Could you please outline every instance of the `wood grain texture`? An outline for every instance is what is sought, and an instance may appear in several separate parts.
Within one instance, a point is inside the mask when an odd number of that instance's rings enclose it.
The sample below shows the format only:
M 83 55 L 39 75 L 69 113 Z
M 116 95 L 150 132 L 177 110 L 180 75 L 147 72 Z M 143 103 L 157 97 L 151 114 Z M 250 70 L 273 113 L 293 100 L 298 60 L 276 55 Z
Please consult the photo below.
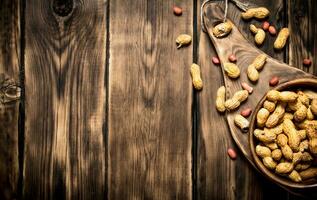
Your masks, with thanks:
M 192 46 L 176 49 L 175 39 L 181 33 L 193 34 L 193 5 L 192 1 L 178 1 L 178 5 L 184 8 L 182 17 L 173 16 L 172 6 L 175 2 L 171 0 L 163 1 L 136 0 L 132 3 L 124 0 L 117 1 L 110 1 L 110 58 L 109 81 L 109 125 L 108 178 L 108 199 L 192 199 L 192 175 L 191 171 L 192 163 L 191 153 L 192 143 L 192 96 L 193 90 L 189 70 L 192 63 Z
M 317 74 L 317 69 L 316 65 L 317 61 L 317 57 L 315 56 L 317 53 L 317 39 L 316 41 L 317 26 L 316 22 L 317 18 L 316 7 L 317 9 L 317 2 L 312 0 L 307 0 L 303 1 L 297 0 L 288 0 L 288 25 L 291 33 L 290 38 L 288 58 L 288 62 L 292 65 L 296 67 L 312 74 Z M 313 61 L 311 67 L 305 67 L 302 62 L 304 58 L 309 58 Z
M 31 0 L 26 2 L 25 21 L 26 34 L 25 61 L 25 77 L 26 103 L 24 172 L 23 189 L 23 199 L 103 199 L 106 195 L 106 149 L 105 142 L 106 134 L 104 130 L 106 111 L 105 107 L 106 97 L 105 81 L 106 15 L 106 2 L 99 0 L 49 1 Z
M 17 199 L 19 170 L 18 147 L 18 129 L 19 107 L 19 102 L 17 101 L 4 104 L 0 103 L 0 189 L 0 199 L 6 200 L 7 199 Z M 2 98 L 4 84 L 9 80 L 18 86 L 19 82 L 19 73 L 20 51 L 20 6 L 18 0 L 2 0 L 0 3 L 0 74 L 0 88 L 1 96 Z
M 200 32 L 199 49 L 199 63 L 202 67 L 203 77 L 205 81 L 205 88 L 199 95 L 199 107 L 200 119 L 198 123 L 199 130 L 198 149 L 198 195 L 199 199 L 264 199 L 275 197 L 283 199 L 287 197 L 287 192 L 275 185 L 268 182 L 264 177 L 260 176 L 246 160 L 235 145 L 233 141 L 224 115 L 218 113 L 215 108 L 215 97 L 216 91 L 224 82 L 220 66 L 214 65 L 211 61 L 212 56 L 217 56 L 216 52 L 212 45 L 210 40 L 207 34 Z M 233 5 L 229 3 L 228 16 L 238 25 L 241 32 L 253 44 L 254 37 L 249 30 L 249 23 L 240 20 L 240 11 Z M 272 21 L 278 21 L 278 24 L 282 23 L 283 9 L 283 1 L 274 1 L 274 5 L 271 1 L 264 2 L 262 1 L 256 1 L 257 4 L 269 7 L 272 14 Z M 282 53 L 274 53 L 271 47 L 274 38 L 268 37 L 261 49 L 279 59 L 284 58 Z M 239 156 L 236 161 L 232 161 L 227 155 L 227 148 L 235 148 Z M 260 22 L 254 20 L 250 22 L 260 26 Z M 200 30 L 200 21 L 198 24 L 198 33 Z M 197 6 L 199 9 L 201 4 Z M 252 184 L 252 189 L 249 188 Z

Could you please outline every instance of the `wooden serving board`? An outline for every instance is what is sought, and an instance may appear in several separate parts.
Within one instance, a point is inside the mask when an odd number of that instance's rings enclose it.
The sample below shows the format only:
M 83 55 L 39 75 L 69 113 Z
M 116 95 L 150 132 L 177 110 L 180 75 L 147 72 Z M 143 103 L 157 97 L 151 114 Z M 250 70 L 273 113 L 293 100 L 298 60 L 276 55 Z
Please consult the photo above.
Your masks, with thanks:
M 260 72 L 260 77 L 257 83 L 250 82 L 246 73 L 248 65 L 260 54 L 266 54 L 248 41 L 240 32 L 234 24 L 231 32 L 228 36 L 221 38 L 217 38 L 213 36 L 212 30 L 215 25 L 222 21 L 224 16 L 223 5 L 213 2 L 209 2 L 202 7 L 203 17 L 203 25 L 213 44 L 221 61 L 221 63 L 228 62 L 228 55 L 233 54 L 238 58 L 236 63 L 240 69 L 241 73 L 240 77 L 237 79 L 230 79 L 225 73 L 223 69 L 223 65 L 221 65 L 225 84 L 227 90 L 226 97 L 232 97 L 235 92 L 242 89 L 241 84 L 242 82 L 246 82 L 254 88 L 253 93 L 249 96 L 248 100 L 241 105 L 236 111 L 227 113 L 226 118 L 233 138 L 237 145 L 250 163 L 256 168 L 250 149 L 250 146 L 248 137 L 248 133 L 244 133 L 234 125 L 234 116 L 244 108 L 249 107 L 254 110 L 260 100 L 268 90 L 273 89 L 269 85 L 269 80 L 274 76 L 278 76 L 280 79 L 280 84 L 297 78 L 314 78 L 314 76 L 305 72 L 274 59 L 268 55 L 267 61 L 264 67 Z M 283 187 L 296 193 L 303 193 L 300 189 L 296 190 Z

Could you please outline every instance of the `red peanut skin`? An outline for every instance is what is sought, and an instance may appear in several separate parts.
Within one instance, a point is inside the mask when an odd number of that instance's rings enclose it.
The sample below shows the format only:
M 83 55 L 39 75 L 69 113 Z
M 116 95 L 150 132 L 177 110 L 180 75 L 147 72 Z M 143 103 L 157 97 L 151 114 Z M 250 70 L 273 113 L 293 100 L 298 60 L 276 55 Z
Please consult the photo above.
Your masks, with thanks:
M 271 87 L 276 86 L 279 82 L 279 78 L 280 77 L 274 76 L 270 79 L 269 84 Z
M 227 152 L 229 156 L 232 160 L 235 160 L 237 158 L 237 154 L 236 154 L 235 150 L 234 150 L 231 148 L 229 148 Z
M 178 16 L 182 15 L 182 8 L 181 8 L 177 6 L 173 6 L 173 10 L 175 15 Z

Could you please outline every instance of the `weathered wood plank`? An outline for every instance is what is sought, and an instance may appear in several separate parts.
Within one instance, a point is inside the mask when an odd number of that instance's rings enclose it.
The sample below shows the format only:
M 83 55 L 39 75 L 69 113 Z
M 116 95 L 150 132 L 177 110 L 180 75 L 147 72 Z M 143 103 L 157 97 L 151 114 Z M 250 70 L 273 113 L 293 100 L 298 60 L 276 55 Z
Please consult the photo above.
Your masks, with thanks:
M 110 1 L 110 60 L 109 83 L 109 140 L 108 163 L 108 199 L 191 199 L 192 195 L 191 167 L 192 163 L 191 153 L 192 139 L 192 88 L 189 70 L 192 60 L 192 46 L 176 50 L 175 39 L 180 33 L 193 34 L 193 1 L 178 1 L 179 5 L 185 9 L 181 17 L 174 16 L 172 10 L 173 0 L 161 1 L 155 1 L 137 0 L 132 3 L 124 0 L 117 1 Z
M 106 2 L 99 0 L 72 0 L 63 1 L 55 0 L 51 1 L 31 0 L 26 2 L 25 18 L 26 22 L 25 73 L 25 111 L 26 115 L 25 126 L 25 145 L 23 195 L 24 199 L 104 199 L 106 192 L 106 166 L 105 139 L 106 135 L 104 131 L 106 110 L 105 111 L 106 93 L 105 85 L 106 35 Z
M 297 0 L 288 0 L 288 25 L 290 29 L 291 35 L 290 33 L 288 60 L 289 64 L 296 67 L 313 74 L 317 75 L 317 66 L 313 64 L 317 63 L 317 39 L 316 41 L 317 26 L 316 22 L 317 18 L 317 14 L 315 10 L 317 7 L 317 2 L 312 0 L 307 0 L 303 1 Z M 312 67 L 307 67 L 303 66 L 303 58 L 310 58 L 312 61 Z
M 18 150 L 18 129 L 19 107 L 19 101 L 14 101 L 3 104 L 0 102 L 0 179 L 0 199 L 6 200 L 7 199 L 13 199 L 17 198 L 18 188 L 19 167 Z M 13 84 L 19 84 L 19 73 L 20 51 L 20 7 L 19 0 L 2 0 L 0 3 L 0 74 L 0 94 L 3 98 L 4 86 L 7 82 L 5 79 L 9 79 Z
M 253 167 L 244 158 L 242 153 L 238 150 L 233 141 L 224 115 L 217 113 L 215 106 L 215 95 L 218 88 L 224 84 L 220 67 L 215 66 L 211 61 L 212 56 L 216 56 L 215 50 L 211 44 L 211 41 L 205 33 L 200 32 L 199 46 L 199 63 L 202 68 L 203 78 L 205 81 L 205 88 L 199 95 L 199 105 L 200 119 L 198 123 L 198 172 L 198 199 L 267 199 L 272 197 L 277 194 L 282 198 L 287 196 L 287 193 L 276 185 L 270 183 L 257 173 Z M 252 42 L 254 37 L 249 30 L 249 23 L 240 20 L 240 12 L 237 8 L 230 4 L 228 12 L 228 17 L 236 23 L 243 35 Z M 278 26 L 283 23 L 284 19 L 276 16 L 284 16 L 283 12 L 283 0 L 278 1 L 269 1 L 265 2 L 261 1 L 256 1 L 259 5 L 268 6 L 272 13 L 270 20 L 277 21 Z M 283 59 L 283 53 L 274 53 L 272 46 L 275 38 L 268 37 L 261 49 L 277 59 Z M 227 154 L 227 148 L 235 148 L 239 156 L 236 161 L 231 161 Z M 251 21 L 258 26 L 262 23 L 255 21 Z M 200 9 L 201 1 L 198 6 Z M 198 29 L 200 31 L 200 25 Z

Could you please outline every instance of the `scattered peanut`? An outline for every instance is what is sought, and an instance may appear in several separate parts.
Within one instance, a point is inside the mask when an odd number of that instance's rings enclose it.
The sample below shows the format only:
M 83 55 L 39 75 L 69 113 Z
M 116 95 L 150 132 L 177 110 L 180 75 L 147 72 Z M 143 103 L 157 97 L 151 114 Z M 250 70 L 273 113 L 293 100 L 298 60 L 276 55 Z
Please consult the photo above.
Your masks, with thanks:
M 224 70 L 226 73 L 230 78 L 238 78 L 240 75 L 240 70 L 236 64 L 227 62 L 228 63 L 224 63 Z
M 178 16 L 182 15 L 182 8 L 181 8 L 177 6 L 173 6 L 173 11 L 176 16 Z
M 274 48 L 280 50 L 278 49 L 282 49 L 284 47 L 289 36 L 289 32 L 288 28 L 283 28 L 279 33 L 274 43 Z
M 254 82 L 258 81 L 259 77 L 259 73 L 254 66 L 255 65 L 249 65 L 247 69 L 247 75 L 250 81 Z
M 246 83 L 244 82 L 242 83 L 241 84 L 241 85 L 243 89 L 248 91 L 250 95 L 253 91 L 253 87 L 252 87 Z
M 236 56 L 233 54 L 231 54 L 228 58 L 229 61 L 232 62 L 236 62 L 237 60 Z
M 192 64 L 191 67 L 190 71 L 191 73 L 193 85 L 196 90 L 201 90 L 203 88 L 203 84 L 200 73 L 200 69 L 199 65 L 195 64 Z
M 279 78 L 276 76 L 274 76 L 270 79 L 269 84 L 272 88 L 273 87 L 276 86 L 279 82 Z
M 218 38 L 224 37 L 228 35 L 231 32 L 232 28 L 233 27 L 231 22 L 230 21 L 226 21 L 226 22 L 221 23 L 215 26 L 212 31 L 213 31 L 213 35 Z
M 225 96 L 226 90 L 225 86 L 221 86 L 217 91 L 216 103 L 216 107 L 219 112 L 224 112 L 226 110 L 225 105 Z
M 182 34 L 178 36 L 176 40 L 176 44 L 178 45 L 177 48 L 179 48 L 183 46 L 188 45 L 191 43 L 192 37 L 190 35 L 186 34 Z
M 263 29 L 259 28 L 258 27 L 258 31 L 255 36 L 255 43 L 260 46 L 261 45 L 262 45 L 265 39 L 266 34 L 265 33 Z
M 308 66 L 310 66 L 312 62 L 311 61 L 311 60 L 307 58 L 303 60 L 303 65 Z
M 248 91 L 244 90 L 239 90 L 241 91 L 238 91 L 234 94 L 232 98 L 225 101 L 225 106 L 228 111 L 231 111 L 235 109 L 240 106 L 240 104 L 248 98 Z
M 269 14 L 270 13 L 268 9 L 264 7 L 259 7 L 257 8 L 251 8 L 249 9 L 245 12 L 241 14 L 241 17 L 246 20 L 253 18 L 259 19 L 263 19 L 267 17 Z
M 267 56 L 265 54 L 261 54 L 257 56 L 252 63 L 248 66 L 247 71 L 247 75 L 249 79 L 253 82 L 256 82 L 259 78 L 259 74 L 258 70 L 261 70 L 264 66 L 265 65 Z
M 267 31 L 268 30 L 270 25 L 268 21 L 264 21 L 266 22 L 263 22 L 262 27 L 263 30 Z
M 236 114 L 238 115 L 235 115 L 234 121 L 237 126 L 243 131 L 241 132 L 247 132 L 249 129 L 249 124 L 250 124 L 248 120 L 241 115 L 240 114 Z
M 268 30 L 271 35 L 276 35 L 277 31 L 276 33 L 276 30 L 274 26 L 269 26 Z
M 230 147 L 227 151 L 228 154 L 231 159 L 234 160 L 237 158 L 237 155 L 235 151 L 231 148 Z
M 218 65 L 220 64 L 220 62 L 219 58 L 214 56 L 213 58 L 212 56 L 212 60 L 213 64 Z
M 252 112 L 251 108 L 245 108 L 247 109 L 243 109 L 240 113 L 243 117 L 249 117 Z

